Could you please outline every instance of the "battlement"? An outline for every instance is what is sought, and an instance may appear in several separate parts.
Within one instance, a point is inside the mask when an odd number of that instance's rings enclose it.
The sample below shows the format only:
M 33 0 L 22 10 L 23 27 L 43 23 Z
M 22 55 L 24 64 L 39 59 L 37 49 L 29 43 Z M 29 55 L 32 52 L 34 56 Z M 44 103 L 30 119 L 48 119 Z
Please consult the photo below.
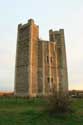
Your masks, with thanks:
M 34 20 L 33 19 L 29 19 L 28 22 L 28 23 L 32 24 L 33 23 L 34 25 Z
M 60 29 L 56 31 L 53 31 L 53 29 L 51 29 L 50 28 L 49 33 L 53 33 L 60 34 L 62 32 L 64 32 L 64 29 Z
M 63 36 L 62 35 L 64 36 L 64 29 L 60 29 L 56 31 L 53 31 L 52 29 L 50 30 L 49 31 L 49 37 L 50 41 L 54 41 L 55 43 L 56 39 L 58 42 L 58 38 L 59 39 Z M 61 40 L 59 40 L 59 41 L 60 41 Z
M 39 28 L 39 26 L 35 24 L 34 20 L 33 19 L 29 19 L 26 24 L 21 24 L 23 23 L 18 24 L 18 30 L 23 29 L 32 25 L 37 26 L 35 27 Z

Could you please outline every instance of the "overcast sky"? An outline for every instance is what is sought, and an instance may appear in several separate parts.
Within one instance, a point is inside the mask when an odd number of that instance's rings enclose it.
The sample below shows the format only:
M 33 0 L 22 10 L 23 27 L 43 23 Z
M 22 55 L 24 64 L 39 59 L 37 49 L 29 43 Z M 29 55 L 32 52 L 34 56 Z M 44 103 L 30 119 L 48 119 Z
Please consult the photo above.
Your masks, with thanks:
M 17 29 L 17 25 L 20 23 L 26 23 L 29 18 L 33 18 L 35 20 L 36 24 L 38 24 L 40 28 L 40 38 L 44 39 L 48 39 L 48 33 L 49 29 L 52 29 L 57 30 L 61 28 L 63 28 L 65 31 L 65 38 L 66 46 L 67 56 L 69 83 L 69 89 L 83 89 L 83 0 L 0 0 L 0 91 L 3 90 L 7 90 L 9 91 L 14 89 L 14 81 L 15 61 L 16 47 Z

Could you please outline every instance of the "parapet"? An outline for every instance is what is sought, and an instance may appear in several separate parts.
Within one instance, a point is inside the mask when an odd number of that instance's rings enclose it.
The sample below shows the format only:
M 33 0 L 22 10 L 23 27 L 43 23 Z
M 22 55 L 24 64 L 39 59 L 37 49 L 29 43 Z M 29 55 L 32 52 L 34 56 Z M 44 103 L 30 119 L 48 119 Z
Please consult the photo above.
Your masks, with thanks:
M 51 29 L 50 28 L 49 33 L 54 33 L 58 34 L 59 33 L 64 32 L 64 29 L 61 29 L 54 31 Z
M 49 33 L 53 33 L 53 30 L 51 29 L 50 28 Z
M 18 24 L 18 28 L 19 30 L 22 26 L 22 24 Z
M 34 25 L 34 20 L 33 19 L 29 19 L 28 22 L 30 24 L 32 24 L 33 23 Z
M 34 20 L 33 19 L 29 19 L 27 23 L 25 24 L 20 24 L 22 23 L 18 24 L 18 30 L 26 28 L 28 26 L 33 25 L 37 27 L 39 30 L 39 26 L 35 24 Z
M 54 31 L 51 29 L 49 31 L 49 37 L 50 41 L 54 41 L 54 42 L 59 39 L 63 36 L 64 36 L 64 29 L 61 29 Z

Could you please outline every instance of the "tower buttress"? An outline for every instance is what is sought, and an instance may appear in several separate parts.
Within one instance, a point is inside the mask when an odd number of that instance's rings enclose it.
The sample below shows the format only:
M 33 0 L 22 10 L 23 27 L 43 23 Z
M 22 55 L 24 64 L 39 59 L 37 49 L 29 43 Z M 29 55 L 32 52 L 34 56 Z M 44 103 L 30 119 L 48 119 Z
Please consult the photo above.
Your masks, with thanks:
M 21 24 L 18 25 L 18 29 L 17 42 L 16 59 L 15 74 L 15 95 L 20 96 L 30 96 L 34 95 L 35 92 L 36 94 L 37 88 L 37 47 L 39 35 L 39 31 L 38 26 L 37 27 L 34 23 L 34 21 L 35 20 L 31 19 L 27 21 L 29 22 L 28 23 L 23 25 Z
M 64 29 L 60 29 L 59 31 L 55 31 L 51 30 L 49 32 L 49 37 L 50 41 L 56 42 L 56 55 L 57 59 L 56 57 L 57 65 L 57 88 L 59 91 L 63 91 L 68 92 L 68 80 L 67 71 L 67 67 L 66 52 L 65 44 L 64 33 Z
M 38 67 L 38 46 L 39 32 L 39 27 L 35 24 L 34 23 L 34 22 L 31 18 L 28 22 L 30 25 L 30 81 L 29 92 L 30 96 L 36 96 L 37 92 L 37 88 L 38 89 L 37 87 L 38 81 L 37 75 Z

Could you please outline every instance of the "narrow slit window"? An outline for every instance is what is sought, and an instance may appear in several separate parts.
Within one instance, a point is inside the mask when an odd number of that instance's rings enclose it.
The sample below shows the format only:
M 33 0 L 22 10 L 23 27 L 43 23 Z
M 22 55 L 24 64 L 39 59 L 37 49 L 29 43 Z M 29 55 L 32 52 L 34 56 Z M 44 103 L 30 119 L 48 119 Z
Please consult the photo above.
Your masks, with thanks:
M 49 63 L 49 57 L 47 55 L 47 63 Z
M 48 76 L 48 83 L 50 83 L 50 78 Z
M 51 64 L 53 62 L 53 58 L 51 56 L 50 61 L 51 59 Z

